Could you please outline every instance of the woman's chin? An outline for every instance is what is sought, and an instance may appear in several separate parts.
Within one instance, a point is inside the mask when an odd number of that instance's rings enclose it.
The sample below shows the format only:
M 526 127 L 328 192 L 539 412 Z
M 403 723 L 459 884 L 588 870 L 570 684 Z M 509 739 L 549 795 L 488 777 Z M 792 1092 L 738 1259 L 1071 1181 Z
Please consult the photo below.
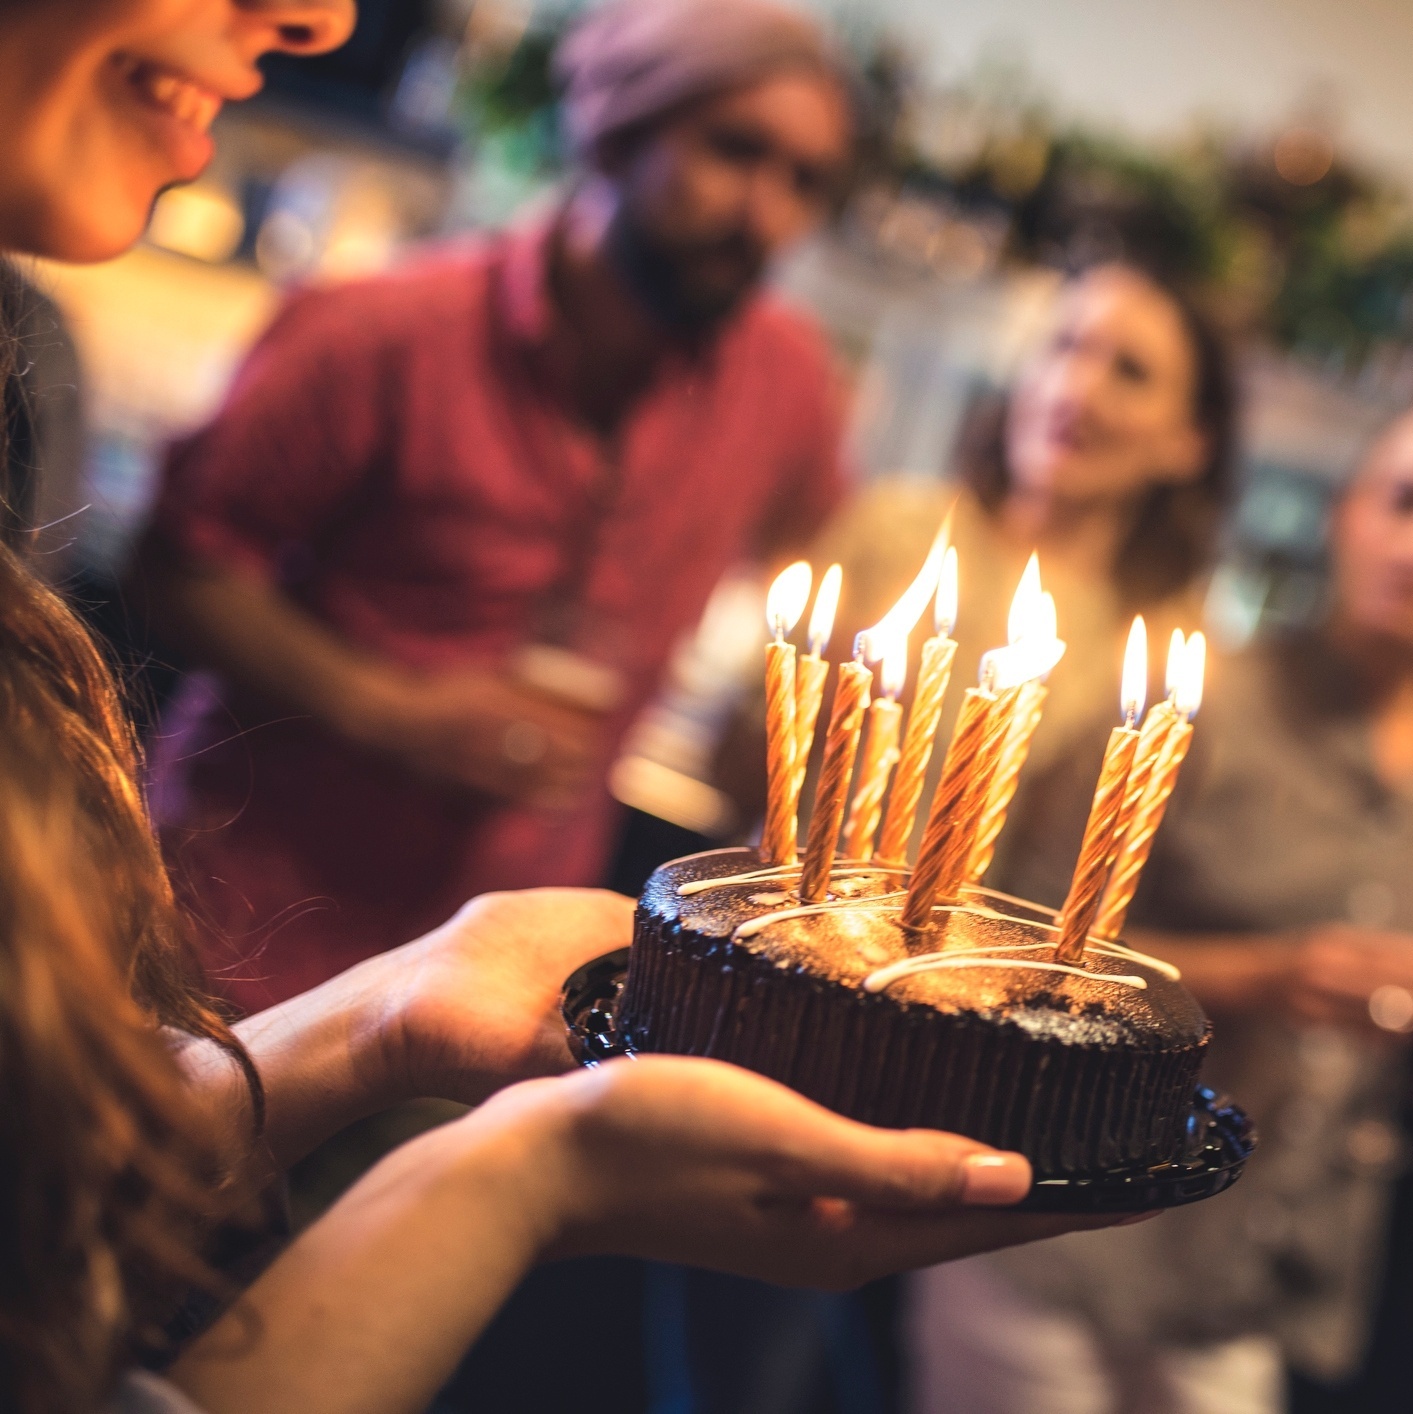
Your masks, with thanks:
M 155 193 L 144 202 L 125 193 L 58 213 L 29 245 L 29 253 L 71 263 L 96 263 L 113 259 L 126 252 L 140 240 L 148 224 Z

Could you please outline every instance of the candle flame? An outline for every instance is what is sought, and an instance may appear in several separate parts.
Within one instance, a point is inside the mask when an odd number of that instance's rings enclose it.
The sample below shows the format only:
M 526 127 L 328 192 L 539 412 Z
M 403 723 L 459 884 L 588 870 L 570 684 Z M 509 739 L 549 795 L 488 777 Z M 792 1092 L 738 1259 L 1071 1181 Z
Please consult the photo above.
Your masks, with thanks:
M 1165 695 L 1170 698 L 1180 691 L 1184 671 L 1186 647 L 1183 631 L 1175 627 L 1172 633 L 1166 667 L 1165 686 Z
M 934 624 L 936 634 L 940 637 L 950 637 L 955 626 L 959 604 L 959 571 L 957 551 L 954 546 L 948 545 L 943 560 L 934 607 Z
M 1037 616 L 1038 637 L 1048 640 L 1058 640 L 1058 624 L 1056 607 L 1053 595 L 1046 591 L 1041 594 L 1040 607 Z
M 833 631 L 842 583 L 842 567 L 837 563 L 830 566 L 821 581 L 809 621 L 808 634 L 810 652 L 816 656 L 822 655 L 827 648 Z
M 900 637 L 906 639 L 917 623 L 938 586 L 948 554 L 947 536 L 951 521 L 950 514 L 935 538 L 926 560 L 918 574 L 897 602 L 878 623 L 861 634 L 863 655 L 870 661 L 876 661 L 885 655 L 893 640 Z
M 899 636 L 895 641 L 888 645 L 883 657 L 881 673 L 881 685 L 886 697 L 895 700 L 901 693 L 906 680 L 908 661 L 908 643 L 905 637 Z
M 997 692 L 1048 675 L 1064 655 L 1067 645 L 1058 637 L 1056 608 L 1053 596 L 1039 588 L 1037 559 L 1032 556 L 1013 601 L 1008 620 L 1008 646 L 989 651 L 981 661 L 981 682 Z
M 1175 706 L 1189 721 L 1201 706 L 1204 686 L 1206 653 L 1205 635 L 1199 631 L 1193 634 L 1187 641 L 1180 683 L 1177 688 Z
M 766 606 L 767 623 L 772 633 L 782 638 L 792 631 L 802 615 L 809 596 L 812 580 L 812 568 L 806 561 L 798 561 L 781 572 L 772 583 L 768 592 Z
M 1125 720 L 1131 724 L 1142 714 L 1147 692 L 1147 635 L 1145 622 L 1140 614 L 1135 617 L 1128 638 L 1124 658 L 1121 687 L 1121 707 Z
M 1028 560 L 1012 600 L 1008 616 L 1008 643 L 1015 644 L 1029 631 L 1033 631 L 1042 590 L 1037 554 L 1033 552 Z
M 1067 649 L 1067 643 L 1053 636 L 1046 639 L 1030 638 L 1013 645 L 992 650 L 983 656 L 980 676 L 981 684 L 993 691 L 999 692 L 1048 675 L 1060 661 Z

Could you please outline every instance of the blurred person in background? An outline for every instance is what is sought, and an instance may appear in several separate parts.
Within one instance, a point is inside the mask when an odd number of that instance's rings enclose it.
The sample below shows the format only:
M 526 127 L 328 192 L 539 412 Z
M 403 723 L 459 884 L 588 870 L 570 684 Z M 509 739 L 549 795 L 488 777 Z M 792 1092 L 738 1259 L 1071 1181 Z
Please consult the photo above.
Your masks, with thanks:
M 847 622 L 834 638 L 840 646 L 886 612 L 923 560 L 938 526 L 955 502 L 952 535 L 961 565 L 956 682 L 943 711 L 942 740 L 950 733 L 963 686 L 971 686 L 982 652 L 1006 642 L 1007 612 L 1028 555 L 1038 552 L 1043 583 L 1055 596 L 1067 657 L 1050 679 L 1051 693 L 1031 753 L 1032 770 L 1066 751 L 1079 730 L 1114 716 L 1123 644 L 1133 613 L 1147 615 L 1153 643 L 1165 642 L 1167 624 L 1195 625 L 1233 470 L 1236 400 L 1225 347 L 1208 322 L 1176 288 L 1136 266 L 1113 263 L 1086 269 L 1068 280 L 1060 292 L 1051 329 L 1005 396 L 979 401 L 961 438 L 955 482 L 895 477 L 876 482 L 850 504 L 826 534 L 816 558 L 843 562 Z
M 1386 1414 L 1406 1410 L 1413 1381 L 1413 1245 L 1407 1171 L 1408 1032 L 1413 1029 L 1413 505 L 1413 413 L 1398 420 L 1374 446 L 1332 514 L 1332 607 L 1326 624 L 1215 661 L 1194 743 L 1130 916 L 1129 943 L 1177 963 L 1216 1026 L 1205 1080 L 1237 1097 L 1255 1118 L 1263 1143 L 1233 1191 L 1113 1240 L 1065 1240 L 1033 1258 L 968 1263 L 953 1276 L 938 1269 L 917 1278 L 912 1323 L 916 1409 L 954 1414 L 1149 1414 L 1278 1414 Z M 1102 745 L 1100 741 L 1028 789 L 1002 887 L 1057 907 L 1065 895 L 1074 854 L 1059 843 L 1082 828 Z
M 168 714 L 153 794 L 169 854 L 213 940 L 210 958 L 230 998 L 246 1009 L 277 1001 L 427 926 L 485 889 L 598 881 L 616 819 L 604 782 L 620 737 L 654 690 L 674 640 L 694 624 L 723 569 L 742 558 L 779 561 L 814 535 L 839 496 L 839 416 L 827 349 L 815 327 L 759 290 L 771 258 L 822 220 L 844 175 L 851 144 L 851 105 L 832 47 L 814 21 L 764 0 L 621 0 L 589 13 L 558 51 L 566 125 L 583 170 L 556 208 L 499 234 L 370 281 L 296 294 L 256 348 L 213 425 L 173 449 L 136 575 L 159 636 L 202 675 L 192 677 Z

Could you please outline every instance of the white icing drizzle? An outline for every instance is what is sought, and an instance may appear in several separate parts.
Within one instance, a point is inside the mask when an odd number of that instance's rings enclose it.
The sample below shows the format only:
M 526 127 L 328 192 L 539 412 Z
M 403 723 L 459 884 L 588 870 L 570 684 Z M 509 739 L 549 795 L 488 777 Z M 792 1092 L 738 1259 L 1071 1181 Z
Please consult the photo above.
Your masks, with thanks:
M 1170 980 L 1176 982 L 1180 981 L 1182 976 L 1181 970 L 1177 966 L 1159 958 L 1131 949 L 1116 942 L 1102 941 L 1095 941 L 1087 944 L 1087 950 L 1121 958 L 1149 966 Z
M 1172 981 L 1181 981 L 1181 969 L 1166 961 L 1127 947 L 1121 944 L 1089 935 L 1084 951 L 1114 956 L 1149 966 Z M 985 916 L 1005 919 L 1041 930 L 1056 933 L 1060 931 L 1058 925 L 1030 919 L 1016 919 L 1013 915 L 1003 914 L 987 907 L 964 909 Z
M 677 885 L 676 891 L 680 897 L 687 897 L 726 886 L 770 881 L 782 881 L 792 876 L 799 877 L 800 865 L 788 866 L 776 866 L 735 875 L 692 881 Z M 906 867 L 861 862 L 857 865 L 837 866 L 831 871 L 830 880 L 872 874 L 906 874 L 910 872 Z
M 903 976 L 937 968 L 975 966 L 1004 966 L 1060 972 L 1144 990 L 1148 981 L 1138 976 L 1095 972 L 1072 965 L 1019 959 L 989 958 L 984 955 L 1000 950 L 1011 952 L 1044 949 L 1047 943 L 952 949 L 912 957 L 872 973 L 863 984 L 866 991 L 880 991 Z M 897 900 L 905 896 L 905 889 L 877 895 L 833 898 L 819 903 L 769 912 L 738 926 L 732 934 L 733 941 L 751 937 L 784 920 L 842 910 L 893 912 Z M 735 875 L 678 884 L 678 895 L 684 897 L 731 885 L 782 881 L 800 872 L 800 865 L 768 867 Z M 1171 963 L 1111 941 L 1090 936 L 1085 951 L 1145 965 L 1173 982 L 1181 981 L 1181 970 Z M 1032 928 L 1059 933 L 1058 925 L 1002 913 L 979 900 L 965 905 L 936 905 L 934 912 L 963 912 L 1025 924 Z M 874 874 L 909 875 L 908 867 L 861 861 L 840 863 L 831 872 L 831 880 Z M 983 895 L 1059 918 L 1054 911 L 994 890 L 975 887 L 966 890 L 970 895 Z M 707 851 L 689 858 L 704 858 L 729 851 Z
M 986 948 L 958 949 L 950 952 L 926 954 L 906 959 L 870 974 L 863 983 L 863 990 L 872 993 L 880 992 L 896 981 L 922 972 L 949 968 L 992 967 L 1048 971 L 1072 975 L 1094 981 L 1127 986 L 1137 989 L 1147 989 L 1147 981 L 1142 976 L 1093 972 L 1080 967 L 1057 963 L 976 955 L 994 951 Z
M 732 934 L 733 941 L 752 937 L 774 923 L 788 919 L 844 909 L 855 911 L 870 911 L 877 908 L 891 910 L 896 907 L 896 901 L 906 895 L 904 890 L 865 898 L 833 900 L 768 913 L 739 925 Z
M 1053 918 L 1059 917 L 1057 910 L 996 890 L 978 885 L 964 885 L 963 893 L 996 900 L 1023 908 L 1031 912 L 1045 914 Z M 984 904 L 989 911 L 992 905 Z

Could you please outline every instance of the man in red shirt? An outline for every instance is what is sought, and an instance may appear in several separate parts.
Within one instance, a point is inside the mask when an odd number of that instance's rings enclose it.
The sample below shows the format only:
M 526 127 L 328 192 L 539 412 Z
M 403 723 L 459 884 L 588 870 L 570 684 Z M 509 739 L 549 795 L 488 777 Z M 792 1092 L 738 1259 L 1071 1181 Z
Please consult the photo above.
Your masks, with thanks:
M 567 127 L 584 174 L 548 217 L 378 279 L 295 295 L 253 353 L 213 425 L 173 449 L 138 573 L 159 632 L 206 674 L 189 679 L 163 726 L 152 791 L 168 849 L 209 937 L 207 957 L 233 1001 L 256 1010 L 433 926 L 467 898 L 489 889 L 597 882 L 614 822 L 604 778 L 623 733 L 653 692 L 674 639 L 694 624 L 723 568 L 746 555 L 777 561 L 805 543 L 839 496 L 838 415 L 826 351 L 816 329 L 758 288 L 769 258 L 820 220 L 847 161 L 851 124 L 844 83 L 825 39 L 810 21 L 764 0 L 623 0 L 591 13 L 560 50 Z

